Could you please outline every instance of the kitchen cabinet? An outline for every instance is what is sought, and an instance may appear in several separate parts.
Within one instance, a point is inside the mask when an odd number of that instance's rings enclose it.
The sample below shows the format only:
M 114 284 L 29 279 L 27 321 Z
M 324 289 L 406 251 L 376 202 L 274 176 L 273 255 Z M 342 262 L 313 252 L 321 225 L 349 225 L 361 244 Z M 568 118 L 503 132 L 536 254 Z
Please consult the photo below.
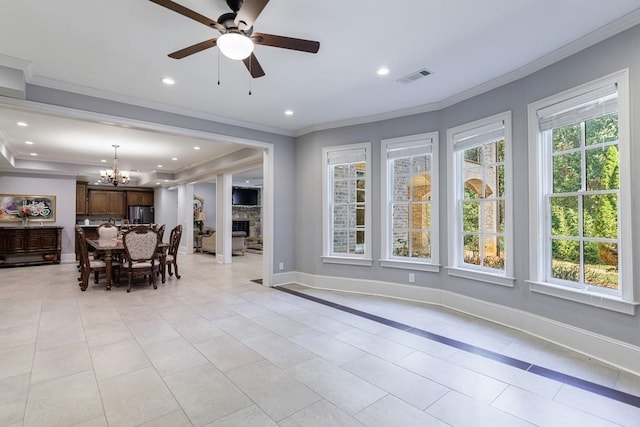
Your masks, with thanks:
M 7 266 L 11 266 L 32 265 L 50 263 L 59 264 L 61 259 L 61 234 L 62 226 L 9 226 L 7 227 L 0 227 L 0 267 Z
M 127 190 L 126 193 L 127 202 L 127 206 L 154 206 L 154 192 L 150 191 L 135 191 Z
M 87 193 L 88 183 L 79 181 L 76 184 L 76 215 L 83 215 L 87 214 Z
M 122 191 L 95 190 L 91 189 L 88 192 L 88 211 L 89 215 L 110 215 L 124 217 L 126 214 L 126 193 Z

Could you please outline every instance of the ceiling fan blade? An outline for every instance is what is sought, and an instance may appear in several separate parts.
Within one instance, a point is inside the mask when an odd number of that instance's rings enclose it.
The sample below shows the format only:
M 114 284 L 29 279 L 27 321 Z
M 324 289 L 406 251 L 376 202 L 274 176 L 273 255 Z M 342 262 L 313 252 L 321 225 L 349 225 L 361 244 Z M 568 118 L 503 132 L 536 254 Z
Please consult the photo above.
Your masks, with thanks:
M 188 47 L 169 54 L 168 56 L 175 59 L 181 59 L 188 56 L 210 48 L 215 47 L 217 42 L 217 38 L 213 38 L 193 45 Z
M 211 28 L 221 29 L 224 30 L 224 27 L 216 21 L 209 18 L 183 6 L 170 0 L 150 0 L 150 1 L 166 8 L 184 16 L 190 18 L 207 26 Z
M 320 46 L 320 42 L 295 38 L 259 33 L 254 33 L 251 37 L 255 44 L 282 48 L 311 53 L 317 53 Z
M 244 0 L 241 7 L 238 12 L 236 17 L 234 21 L 239 30 L 247 30 L 251 28 L 257 18 L 269 1 L 270 0 Z
M 265 73 L 259 62 L 253 52 L 251 55 L 243 60 L 244 63 L 253 78 L 257 78 L 261 77 L 265 75 Z

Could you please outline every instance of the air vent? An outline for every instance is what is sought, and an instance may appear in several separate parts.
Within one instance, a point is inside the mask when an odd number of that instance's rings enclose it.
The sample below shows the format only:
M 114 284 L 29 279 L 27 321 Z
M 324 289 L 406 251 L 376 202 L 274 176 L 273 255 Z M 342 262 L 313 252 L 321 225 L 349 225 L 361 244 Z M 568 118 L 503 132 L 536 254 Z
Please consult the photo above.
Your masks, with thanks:
M 401 78 L 397 80 L 398 82 L 406 84 L 411 83 L 417 80 L 430 75 L 431 74 L 432 74 L 430 71 L 425 68 L 419 70 Z

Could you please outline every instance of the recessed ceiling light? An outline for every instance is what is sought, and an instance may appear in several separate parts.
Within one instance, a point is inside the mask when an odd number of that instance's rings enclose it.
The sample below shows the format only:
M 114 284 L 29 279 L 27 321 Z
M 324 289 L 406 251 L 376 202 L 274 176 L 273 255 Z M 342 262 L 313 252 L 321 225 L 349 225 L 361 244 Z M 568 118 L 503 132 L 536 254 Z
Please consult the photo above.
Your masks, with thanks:
M 173 157 L 172 160 L 172 161 L 176 161 L 179 159 L 177 157 Z
M 165 179 L 164 182 L 169 182 L 169 180 L 167 179 Z
M 156 182 L 156 185 L 160 185 L 161 183 L 160 182 Z
M 29 154 L 32 156 L 37 156 L 38 154 L 33 152 Z
M 95 185 L 99 185 L 102 183 L 100 182 L 95 182 Z
M 29 145 L 33 145 L 34 143 L 31 141 L 25 141 L 25 144 Z
M 163 79 L 162 77 L 162 82 L 167 85 L 171 85 L 175 84 L 175 82 L 172 78 L 168 77 L 164 77 Z
M 164 166 L 160 164 L 157 165 L 158 168 L 162 168 Z
M 294 114 L 295 113 L 291 110 L 287 110 L 283 113 L 286 115 L 290 116 Z
M 389 69 L 385 67 L 382 67 L 377 70 L 377 74 L 383 76 L 389 74 Z
M 200 148 L 201 147 L 197 146 L 192 147 L 195 149 L 193 150 L 200 150 Z
M 17 121 L 17 125 L 22 127 L 26 127 L 29 125 L 25 122 L 19 121 L 18 123 Z
M 100 161 L 101 163 L 105 163 L 108 161 L 104 159 L 101 159 Z
M 249 180 L 244 181 L 248 184 L 249 182 L 250 184 L 250 180 Z

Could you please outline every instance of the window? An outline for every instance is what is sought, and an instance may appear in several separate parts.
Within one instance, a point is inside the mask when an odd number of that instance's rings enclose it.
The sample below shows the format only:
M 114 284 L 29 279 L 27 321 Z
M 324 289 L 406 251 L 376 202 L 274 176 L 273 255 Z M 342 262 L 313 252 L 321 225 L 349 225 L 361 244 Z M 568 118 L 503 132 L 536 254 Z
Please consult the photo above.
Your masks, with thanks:
M 630 254 L 630 222 L 628 213 L 630 200 L 627 81 L 626 71 L 529 105 L 530 145 L 533 219 L 530 232 L 532 237 L 531 286 L 532 290 L 625 312 L 634 308 L 620 303 L 633 301 Z
M 323 245 L 324 261 L 329 262 L 371 265 L 371 215 L 370 174 L 369 168 L 370 144 L 364 143 L 335 147 L 323 148 L 323 181 L 324 185 L 323 198 L 324 234 Z
M 450 261 L 449 274 L 513 287 L 513 264 L 511 210 L 511 191 L 510 132 L 511 114 L 507 112 L 448 130 L 450 179 L 449 186 L 450 232 Z
M 431 133 L 391 139 L 382 141 L 382 198 L 384 202 L 382 216 L 383 232 L 381 266 L 432 271 L 438 271 L 438 163 L 437 158 L 438 135 L 436 131 Z

